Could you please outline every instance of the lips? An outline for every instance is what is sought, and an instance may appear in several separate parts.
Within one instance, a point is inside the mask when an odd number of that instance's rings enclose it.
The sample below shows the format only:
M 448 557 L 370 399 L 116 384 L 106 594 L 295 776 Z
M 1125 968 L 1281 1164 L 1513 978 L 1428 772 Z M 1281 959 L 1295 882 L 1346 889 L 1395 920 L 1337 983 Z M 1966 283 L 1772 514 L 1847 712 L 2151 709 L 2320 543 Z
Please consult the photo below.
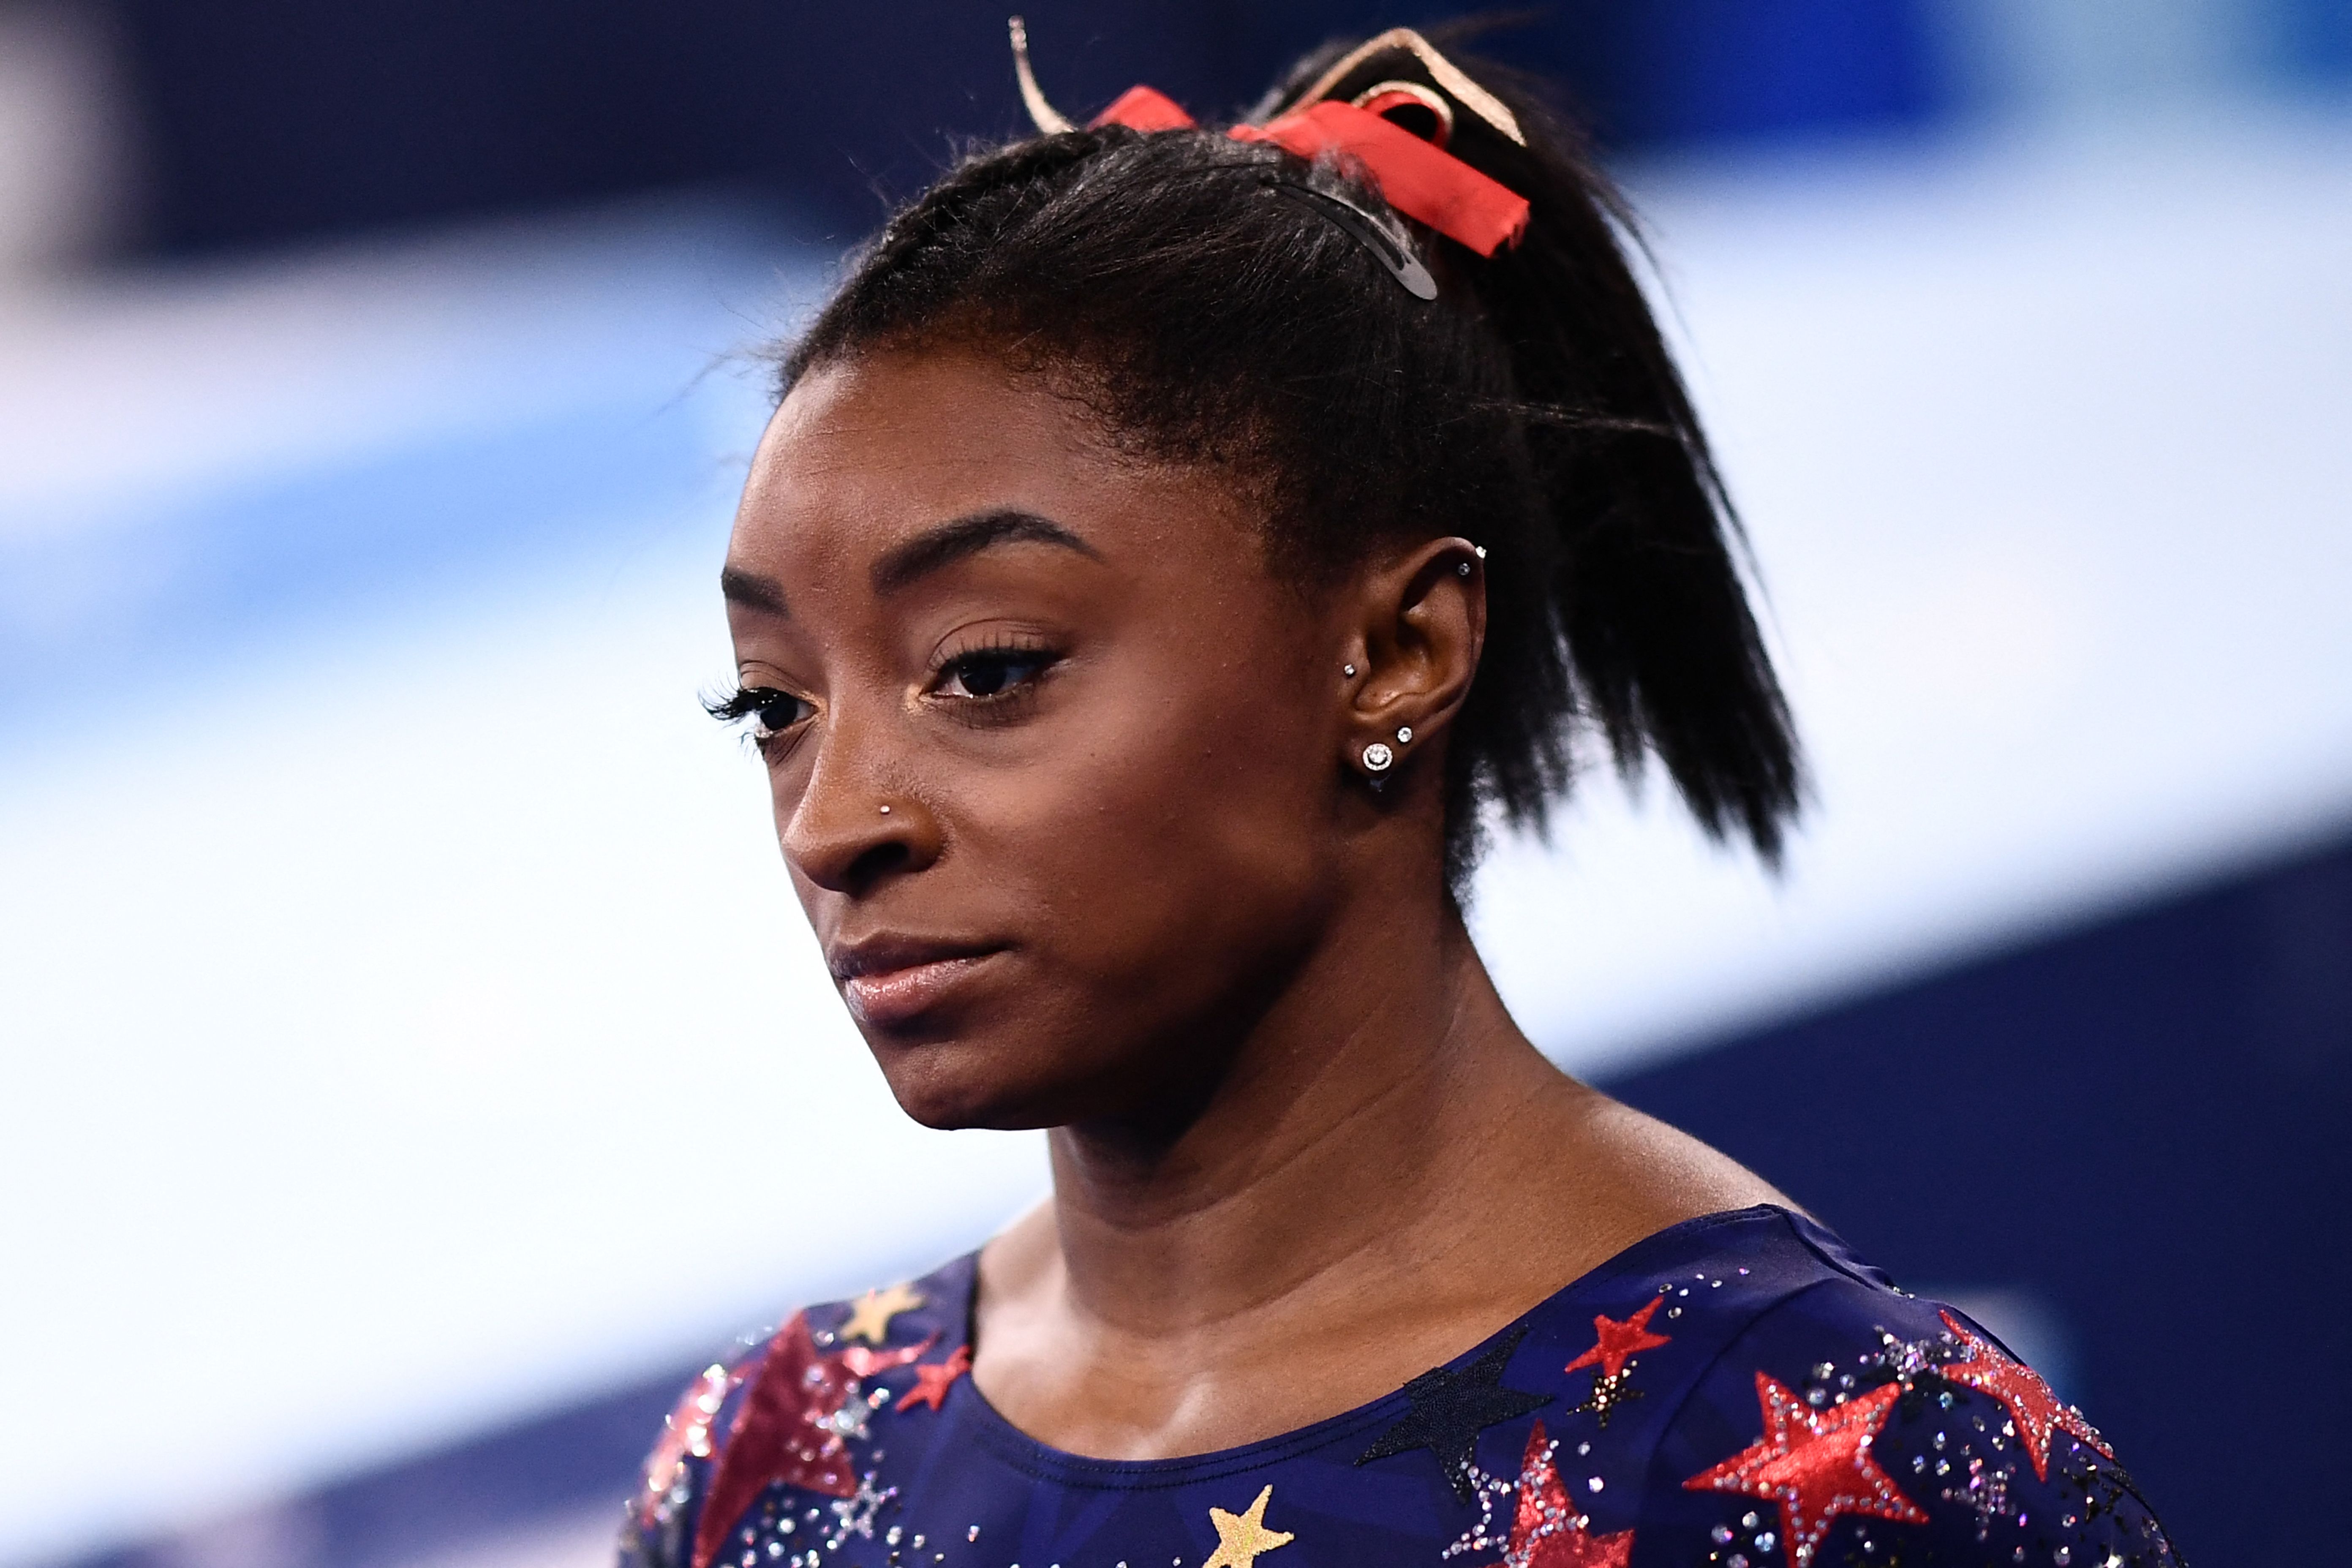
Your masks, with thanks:
M 992 958 L 1006 950 L 999 943 L 951 942 L 885 934 L 828 948 L 828 964 L 854 1015 L 861 1023 L 885 1029 L 907 1024 L 940 1005 Z

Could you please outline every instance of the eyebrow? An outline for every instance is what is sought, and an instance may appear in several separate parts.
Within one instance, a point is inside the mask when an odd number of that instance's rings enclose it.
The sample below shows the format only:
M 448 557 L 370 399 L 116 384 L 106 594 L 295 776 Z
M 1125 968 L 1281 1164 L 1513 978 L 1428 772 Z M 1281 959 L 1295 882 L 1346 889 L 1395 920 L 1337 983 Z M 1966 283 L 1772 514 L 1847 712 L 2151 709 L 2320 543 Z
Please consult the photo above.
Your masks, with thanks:
M 790 614 L 782 588 L 773 580 L 736 566 L 730 565 L 722 568 L 719 578 L 722 594 L 726 600 L 787 618 Z
M 1097 561 L 1100 553 L 1071 531 L 1035 514 L 1012 510 L 995 510 L 958 518 L 928 530 L 888 551 L 871 569 L 870 578 L 875 593 L 883 597 L 903 590 L 925 576 L 984 550 L 1011 542 L 1041 542 L 1065 549 Z

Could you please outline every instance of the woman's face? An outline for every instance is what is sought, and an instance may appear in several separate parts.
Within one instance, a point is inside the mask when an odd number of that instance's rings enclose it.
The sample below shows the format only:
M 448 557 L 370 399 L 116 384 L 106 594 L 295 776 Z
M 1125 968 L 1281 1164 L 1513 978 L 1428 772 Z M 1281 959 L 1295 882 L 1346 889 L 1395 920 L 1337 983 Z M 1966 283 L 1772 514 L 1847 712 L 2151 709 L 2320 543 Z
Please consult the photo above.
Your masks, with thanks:
M 1215 1074 L 1217 1055 L 1282 986 L 1329 920 L 1367 808 L 1343 774 L 1349 737 L 1342 667 L 1355 647 L 1337 594 L 1322 607 L 1269 574 L 1251 511 L 1213 473 L 1124 460 L 1104 449 L 1077 409 L 974 354 L 879 354 L 813 372 L 789 395 L 765 433 L 740 511 L 724 578 L 741 686 L 778 692 L 757 721 L 787 867 L 845 1001 L 906 1110 L 931 1126 L 1028 1126 L 1131 1118 Z

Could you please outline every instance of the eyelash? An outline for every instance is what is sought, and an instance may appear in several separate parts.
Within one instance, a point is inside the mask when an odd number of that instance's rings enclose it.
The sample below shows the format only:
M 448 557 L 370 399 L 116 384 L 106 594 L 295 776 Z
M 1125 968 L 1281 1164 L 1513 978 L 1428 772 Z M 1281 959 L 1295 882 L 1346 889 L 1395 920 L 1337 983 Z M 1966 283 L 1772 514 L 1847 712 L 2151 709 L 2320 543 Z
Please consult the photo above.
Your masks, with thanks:
M 1037 681 L 1061 657 L 1051 647 L 1009 636 L 978 647 L 965 649 L 938 663 L 930 681 L 930 694 L 956 706 L 971 721 L 1000 721 L 1011 716 L 1011 705 L 1034 696 Z M 702 705 L 713 719 L 729 725 L 751 721 L 746 735 L 756 745 L 761 745 L 799 725 L 813 709 L 806 700 L 775 688 L 740 687 L 723 698 L 706 698 Z M 951 678 L 965 680 L 992 668 L 999 669 L 1034 666 L 1019 683 L 992 691 L 948 695 L 937 689 Z M 770 722 L 771 711 L 790 703 L 801 710 L 781 722 Z
M 1035 640 L 1014 636 L 1002 636 L 981 646 L 963 649 L 937 664 L 930 683 L 931 695 L 957 706 L 966 718 L 996 721 L 1009 716 L 1009 706 L 1034 697 L 1038 680 L 1061 658 L 1059 653 Z M 1013 685 L 987 692 L 969 690 L 970 678 L 992 668 L 1002 671 L 1029 666 L 1027 676 Z M 961 695 L 950 695 L 938 689 L 952 678 L 964 682 L 968 689 Z
M 728 725 L 752 721 L 745 734 L 756 744 L 773 738 L 806 718 L 806 711 L 793 716 L 788 721 L 777 725 L 767 722 L 767 711 L 785 703 L 798 704 L 803 710 L 810 708 L 805 700 L 774 688 L 740 688 L 723 699 L 706 699 L 702 705 L 713 719 Z

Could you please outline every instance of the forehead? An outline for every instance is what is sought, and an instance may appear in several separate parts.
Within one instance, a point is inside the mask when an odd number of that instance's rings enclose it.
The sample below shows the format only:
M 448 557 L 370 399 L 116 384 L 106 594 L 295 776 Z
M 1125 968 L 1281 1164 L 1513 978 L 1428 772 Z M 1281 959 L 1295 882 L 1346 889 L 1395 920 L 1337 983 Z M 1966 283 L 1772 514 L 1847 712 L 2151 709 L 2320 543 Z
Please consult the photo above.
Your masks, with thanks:
M 803 489 L 824 491 L 887 479 L 893 488 L 921 493 L 939 489 L 957 491 L 973 483 L 1003 482 L 1040 465 L 1059 468 L 1096 454 L 1076 412 L 1045 394 L 1043 388 L 970 353 L 877 353 L 817 366 L 803 377 L 782 404 L 763 437 L 759 471 Z
M 1019 375 L 973 353 L 884 353 L 818 367 L 796 384 L 768 426 L 748 482 L 736 529 L 735 554 L 761 556 L 804 552 L 874 553 L 945 520 L 989 510 L 1017 510 L 1053 519 L 1105 547 L 1124 543 L 1169 544 L 1208 523 L 1226 534 L 1249 521 L 1232 486 L 1211 470 L 1138 461 L 1111 451 L 1096 433 L 1084 408 L 1032 376 Z

